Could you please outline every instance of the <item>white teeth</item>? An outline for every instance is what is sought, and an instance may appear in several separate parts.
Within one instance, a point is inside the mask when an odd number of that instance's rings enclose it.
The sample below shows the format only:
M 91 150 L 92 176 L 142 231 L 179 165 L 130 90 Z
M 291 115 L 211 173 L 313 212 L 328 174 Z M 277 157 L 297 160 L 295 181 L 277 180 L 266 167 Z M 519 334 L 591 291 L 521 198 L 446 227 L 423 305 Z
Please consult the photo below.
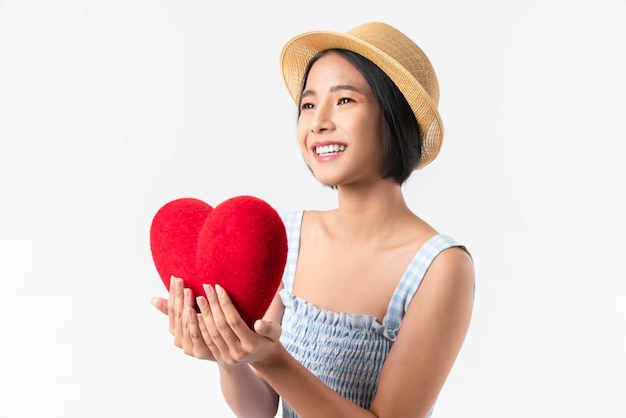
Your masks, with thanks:
M 320 146 L 316 147 L 315 152 L 319 155 L 323 155 L 334 154 L 345 151 L 345 147 L 344 145 L 332 144 L 334 145 L 330 145 Z

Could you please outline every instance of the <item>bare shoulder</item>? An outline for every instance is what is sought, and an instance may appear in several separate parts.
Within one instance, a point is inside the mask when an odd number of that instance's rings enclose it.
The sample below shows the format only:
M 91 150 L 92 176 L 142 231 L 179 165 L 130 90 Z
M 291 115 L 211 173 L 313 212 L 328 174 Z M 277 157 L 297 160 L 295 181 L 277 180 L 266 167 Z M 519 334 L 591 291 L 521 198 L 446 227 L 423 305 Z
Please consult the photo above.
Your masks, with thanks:
M 322 220 L 329 216 L 333 216 L 337 211 L 337 209 L 325 210 L 312 210 L 306 209 L 308 210 L 303 211 L 303 214 L 304 218 L 308 219 L 319 220 L 317 221 Z
M 472 313 L 474 285 L 474 266 L 470 255 L 462 247 L 452 247 L 444 250 L 435 257 L 410 304 L 404 317 L 396 340 L 383 367 L 379 383 L 379 389 L 372 405 L 372 410 L 383 416 L 424 416 L 434 403 L 458 355 L 468 330 Z
M 457 286 L 462 285 L 466 286 L 471 285 L 473 288 L 474 280 L 474 266 L 472 258 L 464 248 L 455 246 L 444 250 L 434 259 L 424 279 L 426 283 L 434 281 L 438 282 L 442 285 L 453 285 Z
M 442 319 L 458 316 L 468 320 L 471 315 L 474 296 L 475 280 L 475 272 L 473 260 L 467 251 L 462 247 L 451 247 L 444 250 L 435 257 L 422 280 L 422 282 L 409 307 L 405 319 L 410 325 L 416 318 L 419 323 L 425 315 L 436 313 Z
M 423 280 L 423 284 L 434 281 L 440 284 L 470 285 L 473 289 L 474 277 L 474 264 L 469 252 L 465 247 L 459 244 L 458 246 L 452 246 L 440 252 L 432 261 Z M 415 215 L 411 222 L 414 226 L 413 230 L 413 239 L 422 244 L 426 242 L 431 238 L 440 235 L 440 232 L 424 220 Z M 407 231 L 412 231 L 408 227 Z
M 317 210 L 306 210 L 303 212 L 302 225 L 302 232 L 309 233 L 326 227 L 334 216 L 337 210 L 329 210 L 325 211 Z
M 434 258 L 408 308 L 403 322 L 404 334 L 412 335 L 411 329 L 419 329 L 423 332 L 432 332 L 441 336 L 446 334 L 450 337 L 456 336 L 462 340 L 467 330 L 473 309 L 475 282 L 475 272 L 473 260 L 465 248 L 455 246 L 443 250 Z M 434 322 L 431 318 L 437 318 Z

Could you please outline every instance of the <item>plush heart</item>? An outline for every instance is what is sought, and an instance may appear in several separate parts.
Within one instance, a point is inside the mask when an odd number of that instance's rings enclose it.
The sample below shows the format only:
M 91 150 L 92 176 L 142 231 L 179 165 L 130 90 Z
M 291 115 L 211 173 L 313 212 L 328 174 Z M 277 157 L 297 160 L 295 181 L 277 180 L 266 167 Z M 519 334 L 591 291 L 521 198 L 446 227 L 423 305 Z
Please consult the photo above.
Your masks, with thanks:
M 278 213 L 267 202 L 252 196 L 237 196 L 223 202 L 214 208 L 199 199 L 183 198 L 169 202 L 159 209 L 153 219 L 150 231 L 150 244 L 154 263 L 163 282 L 168 290 L 171 276 L 183 278 L 186 287 L 190 288 L 195 295 L 204 295 L 203 283 L 218 284 L 226 290 L 244 321 L 251 327 L 256 319 L 261 318 L 269 306 L 280 284 L 287 257 L 287 240 L 285 227 Z
M 195 261 L 198 237 L 208 215 L 213 209 L 210 205 L 200 200 L 192 198 L 181 198 L 167 203 L 158 210 L 152 221 L 150 232 L 150 244 L 153 260 L 158 273 L 169 291 L 170 276 L 183 278 L 188 282 L 193 281 L 195 276 Z M 194 294 L 198 295 L 197 289 L 194 284 Z

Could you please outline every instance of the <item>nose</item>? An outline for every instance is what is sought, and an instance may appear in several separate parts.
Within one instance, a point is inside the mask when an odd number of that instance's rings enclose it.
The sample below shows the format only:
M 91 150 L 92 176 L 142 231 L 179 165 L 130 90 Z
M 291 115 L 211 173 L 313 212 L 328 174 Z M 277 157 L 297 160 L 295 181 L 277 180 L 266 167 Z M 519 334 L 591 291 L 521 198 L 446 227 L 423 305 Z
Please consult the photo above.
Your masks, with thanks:
M 334 125 L 332 115 L 332 108 L 333 107 L 321 104 L 318 104 L 310 120 L 310 132 L 315 133 L 321 133 L 321 132 L 334 129 Z

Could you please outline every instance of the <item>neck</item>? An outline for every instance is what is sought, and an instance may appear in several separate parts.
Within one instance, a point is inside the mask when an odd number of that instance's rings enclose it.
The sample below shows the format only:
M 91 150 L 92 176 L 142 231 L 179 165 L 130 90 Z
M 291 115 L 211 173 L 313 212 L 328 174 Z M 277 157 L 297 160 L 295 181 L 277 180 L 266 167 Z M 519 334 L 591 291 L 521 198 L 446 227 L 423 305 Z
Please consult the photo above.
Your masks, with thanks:
M 383 242 L 397 232 L 397 227 L 403 223 L 409 217 L 415 216 L 407 206 L 400 186 L 391 180 L 386 179 L 366 187 L 338 187 L 338 208 L 336 212 L 336 223 L 334 230 L 340 240 L 349 243 L 371 243 Z

